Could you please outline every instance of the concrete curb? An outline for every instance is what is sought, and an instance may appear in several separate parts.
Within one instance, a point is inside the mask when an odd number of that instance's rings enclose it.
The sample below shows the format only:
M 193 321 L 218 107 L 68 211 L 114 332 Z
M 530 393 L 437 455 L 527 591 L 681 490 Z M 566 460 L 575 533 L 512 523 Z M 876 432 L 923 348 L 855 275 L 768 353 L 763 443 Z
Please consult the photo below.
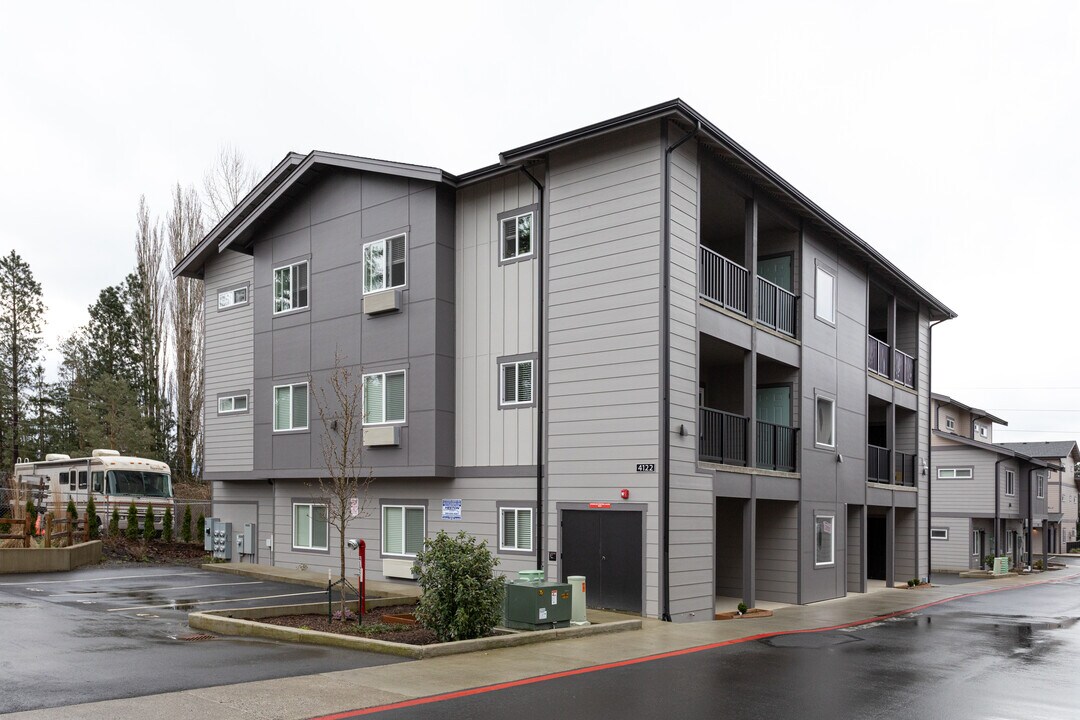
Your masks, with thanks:
M 633 619 L 583 626 L 527 632 L 515 632 L 483 638 L 419 646 L 361 637 L 356 637 L 280 626 L 258 622 L 258 618 L 323 611 L 326 603 L 296 605 L 230 610 L 195 612 L 188 615 L 188 625 L 193 628 L 225 635 L 265 638 L 287 642 L 330 646 L 421 659 L 490 650 L 641 629 L 642 619 Z M 411 598 L 370 598 L 367 604 L 374 607 L 401 604 Z M 346 603 L 355 610 L 356 602 Z

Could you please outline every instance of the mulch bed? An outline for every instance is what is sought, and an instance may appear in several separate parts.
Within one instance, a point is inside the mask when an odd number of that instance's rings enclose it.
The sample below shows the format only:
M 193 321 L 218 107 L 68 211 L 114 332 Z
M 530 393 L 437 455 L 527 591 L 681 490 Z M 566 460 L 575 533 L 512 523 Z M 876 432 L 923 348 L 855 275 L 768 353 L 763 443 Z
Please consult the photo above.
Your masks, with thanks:
M 765 609 L 751 608 L 740 615 L 737 611 L 715 613 L 715 620 L 743 619 L 764 618 L 773 616 L 773 612 Z
M 108 564 L 151 563 L 197 566 L 211 561 L 202 544 L 186 544 L 181 542 L 165 543 L 160 541 L 130 540 L 123 536 L 102 536 L 104 562 Z
M 325 613 L 317 615 L 310 614 L 273 617 L 260 619 L 260 622 L 283 626 L 353 636 L 360 636 L 389 641 L 414 645 L 426 645 L 440 642 L 432 631 L 422 627 L 414 627 L 385 623 L 382 619 L 383 615 L 397 615 L 412 613 L 416 607 L 412 605 L 398 605 L 378 608 L 370 608 L 364 616 L 362 625 L 358 626 L 355 620 L 345 622 L 328 620 Z

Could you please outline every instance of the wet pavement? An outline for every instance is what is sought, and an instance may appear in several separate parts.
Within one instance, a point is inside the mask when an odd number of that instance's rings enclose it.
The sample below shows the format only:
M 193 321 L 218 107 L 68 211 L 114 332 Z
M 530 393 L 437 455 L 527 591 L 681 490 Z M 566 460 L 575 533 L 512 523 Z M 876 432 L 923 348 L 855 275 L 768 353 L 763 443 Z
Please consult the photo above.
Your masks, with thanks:
M 60 574 L 0 575 L 0 713 L 138 696 L 194 688 L 388 664 L 400 661 L 390 656 L 332 648 L 289 644 L 259 639 L 216 637 L 210 640 L 186 639 L 197 634 L 186 625 L 188 611 L 318 602 L 327 594 L 311 587 L 224 575 L 187 567 L 169 566 L 112 566 Z
M 1076 683 L 1076 658 L 1080 657 L 1080 578 L 1069 579 L 956 600 L 902 616 L 842 630 L 783 635 L 511 687 L 382 713 L 386 718 L 505 718 L 513 708 L 528 708 L 547 717 L 628 718 L 684 717 L 828 719 L 861 717 L 959 720 L 991 718 L 1076 718 L 1080 701 L 1080 683 Z

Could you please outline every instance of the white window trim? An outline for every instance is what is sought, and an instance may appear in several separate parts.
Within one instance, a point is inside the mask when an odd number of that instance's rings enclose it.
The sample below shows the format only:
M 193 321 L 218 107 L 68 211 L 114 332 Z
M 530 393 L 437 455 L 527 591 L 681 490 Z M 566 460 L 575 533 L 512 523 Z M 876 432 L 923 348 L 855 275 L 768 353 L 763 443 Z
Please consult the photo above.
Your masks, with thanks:
M 815 292 L 814 313 L 816 318 L 835 326 L 836 324 L 838 288 L 837 287 L 838 282 L 836 274 L 820 264 L 815 265 Z M 819 273 L 823 273 L 829 276 L 832 280 L 831 301 L 832 317 L 826 317 L 820 314 L 819 309 L 820 305 L 819 301 L 820 295 Z
M 277 385 L 273 386 L 273 408 L 272 406 L 273 413 L 272 424 L 273 432 L 279 433 L 289 432 L 308 431 L 310 422 L 310 398 L 308 406 L 308 414 L 305 418 L 305 423 L 303 427 L 277 428 L 273 426 L 277 416 L 277 390 L 284 387 L 293 388 L 303 386 L 305 395 L 308 393 L 308 382 L 296 383 Z M 291 422 L 293 418 L 292 409 L 292 403 L 293 393 L 290 393 L 290 408 L 289 417 Z
M 328 543 L 330 534 L 328 517 L 329 513 L 326 504 L 320 503 L 292 503 L 292 520 L 291 547 L 298 550 L 320 550 L 325 551 L 329 549 L 328 544 L 326 546 L 315 546 L 313 543 L 313 532 L 315 520 L 314 507 L 324 507 L 327 511 L 327 543 Z M 299 507 L 305 507 L 309 508 L 309 516 L 310 520 L 308 534 L 308 539 L 309 545 L 296 545 L 296 509 Z
M 1007 496 L 1016 496 L 1015 472 L 1006 468 L 1005 472 L 1004 483 L 1004 494 Z M 1012 490 L 1010 492 L 1010 485 L 1012 486 Z M 1012 480 L 1010 483 L 1010 476 Z
M 238 394 L 230 396 L 223 396 L 218 398 L 218 414 L 222 415 L 248 412 L 249 407 L 248 398 L 248 394 Z M 241 409 L 235 409 L 235 401 L 239 398 L 244 398 L 245 402 L 245 407 Z M 232 401 L 232 409 L 226 410 L 222 410 L 222 402 L 227 400 Z
M 821 567 L 834 566 L 836 563 L 836 522 L 835 515 L 815 513 L 814 517 L 815 567 Z M 828 519 L 832 525 L 832 531 L 829 535 L 830 539 L 830 560 L 825 562 L 818 562 L 816 552 L 816 543 L 817 523 L 819 519 Z
M 500 248 L 500 262 L 513 261 L 530 257 L 534 255 L 535 251 L 535 230 L 536 224 L 535 213 L 531 210 L 514 215 L 501 218 L 498 222 L 498 236 Z M 528 253 L 519 253 L 509 256 L 504 255 L 505 247 L 505 237 L 503 233 L 503 227 L 508 221 L 513 221 L 515 226 L 515 252 L 518 247 L 517 224 L 518 219 L 527 216 L 533 217 L 530 224 L 530 248 Z
M 1036 478 L 1037 498 L 1042 499 L 1045 497 L 1045 486 L 1046 482 L 1044 477 L 1040 474 L 1036 474 Z
M 409 241 L 407 232 L 400 232 L 380 239 L 367 242 L 363 244 L 361 259 L 361 271 L 362 295 L 375 294 L 388 290 L 406 288 L 408 284 L 409 268 Z M 400 237 L 404 238 L 405 268 L 405 276 L 401 285 L 390 286 L 386 284 L 389 276 L 389 254 L 385 246 L 389 241 Z M 376 289 L 367 290 L 366 267 L 366 256 L 368 247 L 382 243 L 384 246 L 383 256 L 385 264 L 383 271 L 383 287 Z
M 246 305 L 250 302 L 251 293 L 248 285 L 243 285 L 228 289 L 222 290 L 217 293 L 218 299 L 218 310 L 222 311 Z M 223 296 L 231 296 L 232 300 L 229 304 L 225 305 L 220 304 Z M 236 293 L 244 291 L 244 300 L 240 302 L 235 301 Z
M 955 419 L 949 416 L 946 416 L 945 421 L 945 426 L 947 431 L 955 431 Z
M 949 538 L 949 528 L 930 528 L 930 540 L 943 540 L 947 541 Z M 940 534 L 935 537 L 935 533 Z
M 511 552 L 532 552 L 534 543 L 533 538 L 535 531 L 534 525 L 535 519 L 535 513 L 532 507 L 518 507 L 504 506 L 499 508 L 499 550 Z M 505 515 L 508 511 L 515 513 L 515 522 L 517 522 L 517 514 L 520 512 L 529 512 L 529 546 L 526 548 L 506 546 L 503 542 L 505 535 Z
M 526 360 L 512 361 L 499 364 L 499 402 L 500 406 L 505 407 L 530 406 L 534 404 L 535 392 L 535 361 L 531 359 Z M 526 364 L 530 364 L 530 400 L 523 400 L 506 401 L 505 373 L 504 368 L 511 365 L 518 366 Z M 515 381 L 518 376 L 519 370 L 515 367 Z
M 408 416 L 408 374 L 405 369 L 399 369 L 373 373 L 363 374 L 361 380 L 361 387 L 363 392 L 366 392 L 366 379 L 370 377 L 383 376 L 384 378 L 382 385 L 383 401 L 382 405 L 385 419 L 386 397 L 386 385 L 385 376 L 401 373 L 403 377 L 403 416 L 401 420 L 384 420 L 380 422 L 369 422 L 364 411 L 366 400 L 362 396 L 361 403 L 361 408 L 363 416 L 362 426 L 400 425 L 405 423 Z
M 972 468 L 964 467 L 945 467 L 937 469 L 937 479 L 973 479 L 973 472 Z M 967 473 L 963 475 L 959 473 Z M 953 473 L 950 475 L 947 473 Z
M 971 536 L 971 542 L 972 556 L 980 558 L 981 562 L 982 551 L 979 532 L 978 530 L 973 530 Z
M 836 399 L 822 394 L 815 394 L 814 403 L 814 415 L 815 445 L 819 448 L 823 448 L 831 450 L 835 450 L 837 446 L 836 443 Z M 817 403 L 823 400 L 832 404 L 831 421 L 831 429 L 832 443 L 822 442 L 817 435 L 818 428 L 817 423 Z
M 299 311 L 304 310 L 310 307 L 311 277 L 309 261 L 305 259 L 291 263 L 274 267 L 272 271 L 271 285 L 272 305 L 272 314 L 276 316 Z M 307 304 L 300 306 L 293 306 L 280 310 L 277 309 L 277 299 L 274 280 L 277 272 L 284 269 L 289 269 L 290 275 L 290 282 L 293 282 L 293 269 L 302 265 L 308 266 L 307 279 L 307 291 L 308 293 Z
M 380 509 L 380 536 L 381 554 L 387 556 L 394 557 L 415 558 L 417 554 L 404 552 L 406 545 L 407 532 L 406 523 L 407 514 L 405 510 L 412 509 L 418 509 L 424 512 L 423 521 L 426 530 L 426 516 L 427 508 L 422 505 L 394 504 L 383 504 Z M 400 508 L 402 511 L 402 534 L 401 541 L 402 553 L 393 553 L 386 550 L 386 530 L 385 513 L 388 508 Z M 425 531 L 424 536 L 427 537 Z

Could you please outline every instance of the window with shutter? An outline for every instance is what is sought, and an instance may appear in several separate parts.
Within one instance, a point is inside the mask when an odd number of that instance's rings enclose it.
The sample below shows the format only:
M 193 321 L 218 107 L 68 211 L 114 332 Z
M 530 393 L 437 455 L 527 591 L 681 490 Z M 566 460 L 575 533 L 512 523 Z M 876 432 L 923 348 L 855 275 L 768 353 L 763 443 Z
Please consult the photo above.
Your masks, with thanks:
M 405 371 L 371 374 L 363 376 L 364 405 L 364 424 L 372 425 L 404 422 L 406 418 L 406 390 Z
M 404 286 L 406 281 L 406 235 L 402 234 L 394 237 L 374 241 L 364 245 L 364 294 L 371 293 L 393 288 Z
M 292 385 L 274 386 L 274 431 L 303 430 L 308 429 L 308 383 L 301 383 Z

